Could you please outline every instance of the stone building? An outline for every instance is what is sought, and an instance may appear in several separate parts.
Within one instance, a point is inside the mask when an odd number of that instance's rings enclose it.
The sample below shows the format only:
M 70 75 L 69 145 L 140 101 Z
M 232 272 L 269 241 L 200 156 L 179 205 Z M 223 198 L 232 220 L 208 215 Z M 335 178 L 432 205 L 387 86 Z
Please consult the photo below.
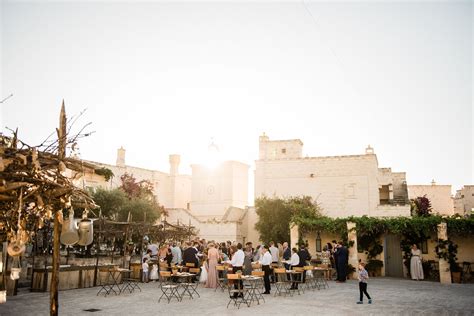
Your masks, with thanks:
M 376 154 L 370 146 L 366 149 L 365 154 L 359 155 L 332 156 L 324 157 L 303 157 L 303 143 L 300 139 L 284 140 L 271 140 L 265 134 L 259 138 L 259 158 L 256 162 L 255 179 L 255 197 L 268 196 L 277 196 L 282 197 L 308 195 L 320 204 L 324 214 L 333 217 L 360 216 L 410 216 L 410 210 L 406 180 L 405 172 L 394 172 L 389 168 L 379 168 Z
M 452 194 L 452 189 L 451 185 L 439 185 L 433 180 L 430 185 L 408 185 L 408 190 L 409 198 L 412 199 L 425 196 L 430 200 L 432 208 L 432 213 L 435 214 L 446 215 L 450 216 L 454 214 L 454 204 Z
M 254 207 L 248 207 L 248 165 L 235 161 L 225 161 L 213 167 L 198 164 L 192 165 L 192 175 L 179 174 L 180 155 L 169 155 L 170 169 L 168 173 L 159 171 L 130 166 L 125 163 L 125 149 L 121 148 L 117 152 L 116 165 L 87 161 L 90 164 L 109 169 L 114 173 L 114 177 L 106 183 L 103 177 L 87 171 L 78 182 L 89 188 L 100 187 L 109 189 L 116 188 L 121 185 L 120 177 L 126 173 L 134 176 L 138 181 L 147 180 L 153 184 L 155 193 L 159 203 L 164 206 L 169 216 L 162 219 L 173 224 L 179 223 L 194 226 L 199 233 L 200 237 L 210 240 L 223 241 L 229 240 L 243 242 L 251 240 L 257 243 L 258 235 L 250 221 L 254 224 L 256 215 Z
M 474 185 L 464 185 L 462 189 L 456 191 L 454 199 L 454 213 L 457 213 L 461 215 L 469 215 L 474 213 Z

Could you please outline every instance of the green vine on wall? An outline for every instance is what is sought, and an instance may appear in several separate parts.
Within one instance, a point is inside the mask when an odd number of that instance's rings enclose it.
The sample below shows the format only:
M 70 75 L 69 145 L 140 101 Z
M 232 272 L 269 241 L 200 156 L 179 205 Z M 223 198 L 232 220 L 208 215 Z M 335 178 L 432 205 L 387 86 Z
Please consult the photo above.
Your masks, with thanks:
M 406 217 L 380 218 L 364 216 L 360 217 L 332 218 L 324 216 L 309 218 L 300 216 L 292 218 L 292 222 L 299 226 L 300 232 L 304 233 L 322 231 L 342 236 L 347 236 L 347 222 L 351 222 L 355 223 L 358 234 L 362 235 L 371 234 L 375 236 L 388 233 L 400 235 L 412 235 L 413 238 L 417 237 L 421 240 L 425 239 L 433 233 L 437 233 L 437 225 L 443 222 L 447 222 L 448 231 L 450 235 L 454 235 L 465 236 L 474 235 L 474 215 L 467 218 L 456 215 L 449 217 L 445 217 L 434 215 L 427 217 Z
M 94 170 L 95 174 L 102 175 L 107 182 L 112 178 L 114 177 L 114 173 L 110 169 L 103 167 Z
M 458 245 L 454 244 L 450 239 L 446 240 L 442 239 L 439 239 L 438 242 L 437 246 L 435 247 L 435 251 L 439 259 L 443 259 L 447 261 L 449 263 L 451 272 L 458 272 L 460 269 L 456 262 L 457 260 L 457 251 Z

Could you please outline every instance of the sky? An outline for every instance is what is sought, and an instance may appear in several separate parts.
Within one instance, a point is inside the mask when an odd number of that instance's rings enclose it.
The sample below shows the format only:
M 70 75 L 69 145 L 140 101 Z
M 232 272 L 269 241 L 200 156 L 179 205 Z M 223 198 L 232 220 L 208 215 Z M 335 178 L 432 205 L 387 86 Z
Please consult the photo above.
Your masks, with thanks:
M 258 155 L 258 137 L 264 132 L 272 139 L 302 139 L 305 156 L 324 156 L 362 154 L 369 143 L 374 148 L 381 166 L 407 172 L 407 184 L 429 184 L 433 178 L 439 184 L 453 184 L 453 190 L 474 182 L 473 109 L 473 5 L 471 1 L 282 1 L 202 2 L 198 1 L 96 2 L 5 1 L 1 0 L 0 99 L 14 93 L 0 108 L 1 132 L 9 134 L 7 128 L 19 128 L 19 138 L 31 145 L 38 145 L 57 127 L 60 105 L 64 98 L 69 117 L 86 109 L 75 125 L 75 130 L 90 122 L 87 130 L 95 133 L 79 142 L 80 152 L 83 159 L 115 164 L 117 147 L 125 147 L 127 165 L 169 171 L 168 154 L 181 154 L 181 172 L 190 173 L 190 164 L 206 162 L 209 158 L 208 146 L 212 141 L 220 148 L 221 158 L 246 162 L 252 171 Z

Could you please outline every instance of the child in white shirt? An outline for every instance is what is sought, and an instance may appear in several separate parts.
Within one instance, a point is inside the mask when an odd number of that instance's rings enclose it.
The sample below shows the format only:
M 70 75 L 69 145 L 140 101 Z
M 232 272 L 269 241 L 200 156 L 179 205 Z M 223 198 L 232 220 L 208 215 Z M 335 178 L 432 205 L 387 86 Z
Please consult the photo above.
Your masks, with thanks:
M 148 260 L 147 258 L 143 258 L 142 268 L 143 282 L 148 283 L 148 274 L 149 266 L 147 262 Z

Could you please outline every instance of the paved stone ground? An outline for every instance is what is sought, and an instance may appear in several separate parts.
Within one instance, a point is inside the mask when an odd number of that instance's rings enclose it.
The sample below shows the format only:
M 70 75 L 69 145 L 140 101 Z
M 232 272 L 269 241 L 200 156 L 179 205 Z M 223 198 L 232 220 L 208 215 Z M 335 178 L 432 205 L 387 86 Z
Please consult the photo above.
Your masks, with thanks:
M 474 315 L 474 284 L 462 284 L 442 285 L 438 283 L 425 281 L 420 282 L 402 279 L 382 278 L 370 279 L 368 290 L 373 299 L 373 304 L 368 305 L 366 299 L 363 305 L 357 305 L 358 295 L 358 285 L 356 281 L 349 281 L 343 285 L 331 281 L 329 289 L 308 291 L 299 296 L 281 297 L 265 296 L 267 302 L 249 307 L 242 305 L 239 310 L 232 306 L 226 309 L 228 298 L 227 293 L 199 287 L 201 297 L 193 300 L 185 299 L 181 302 L 172 301 L 169 305 L 165 300 L 158 303 L 159 288 L 157 283 L 142 284 L 142 291 L 117 296 L 113 295 L 106 297 L 96 295 L 98 288 L 61 291 L 59 296 L 60 304 L 60 315 L 155 315 L 159 314 L 172 315 L 306 315 L 314 314 L 332 315 Z M 49 315 L 49 295 L 45 293 L 34 293 L 24 292 L 15 297 L 8 297 L 7 303 L 0 305 L 0 315 Z M 96 307 L 102 311 L 90 313 L 82 310 Z

